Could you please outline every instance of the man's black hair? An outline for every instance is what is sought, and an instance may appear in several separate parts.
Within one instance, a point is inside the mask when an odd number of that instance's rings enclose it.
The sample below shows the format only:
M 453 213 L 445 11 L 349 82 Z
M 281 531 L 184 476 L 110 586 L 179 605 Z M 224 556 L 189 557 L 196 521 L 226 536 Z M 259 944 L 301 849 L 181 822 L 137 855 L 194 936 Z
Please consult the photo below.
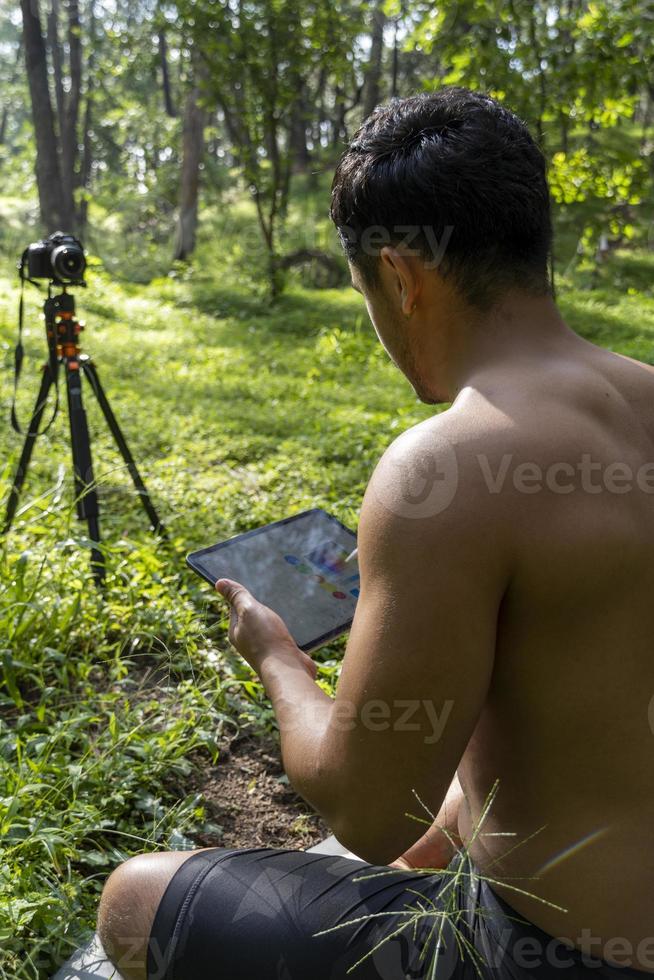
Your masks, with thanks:
M 434 92 L 389 102 L 377 108 L 363 123 L 338 164 L 332 186 L 331 213 L 348 256 L 369 286 L 377 282 L 380 247 L 403 242 L 436 266 L 441 276 L 451 279 L 466 301 L 482 309 L 490 306 L 503 291 L 515 286 L 537 294 L 551 293 L 548 270 L 552 233 L 545 159 L 524 122 L 490 96 L 457 87 L 444 87 Z

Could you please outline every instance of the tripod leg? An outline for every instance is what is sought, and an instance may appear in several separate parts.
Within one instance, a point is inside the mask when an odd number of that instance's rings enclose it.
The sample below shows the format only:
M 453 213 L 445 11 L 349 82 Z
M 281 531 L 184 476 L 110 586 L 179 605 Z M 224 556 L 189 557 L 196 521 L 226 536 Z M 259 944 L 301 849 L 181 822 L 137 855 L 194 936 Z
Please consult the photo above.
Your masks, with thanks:
M 89 358 L 82 358 L 81 364 L 94 392 L 107 423 L 127 467 L 145 510 L 151 522 L 154 531 L 165 537 L 165 529 L 157 513 L 122 432 L 114 415 L 98 376 L 95 366 Z
M 59 363 L 55 361 L 53 365 L 49 362 L 44 365 L 40 387 L 32 414 L 7 504 L 3 533 L 7 533 L 12 526 L 20 495 L 29 465 L 50 389 L 55 379 L 53 373 L 58 371 Z
M 87 521 L 91 543 L 91 561 L 93 573 L 97 583 L 102 585 L 105 575 L 105 562 L 103 553 L 92 544 L 99 544 L 99 507 L 93 472 L 89 433 L 86 415 L 82 399 L 82 389 L 79 362 L 76 358 L 65 358 L 65 367 L 75 486 L 77 512 L 79 519 Z

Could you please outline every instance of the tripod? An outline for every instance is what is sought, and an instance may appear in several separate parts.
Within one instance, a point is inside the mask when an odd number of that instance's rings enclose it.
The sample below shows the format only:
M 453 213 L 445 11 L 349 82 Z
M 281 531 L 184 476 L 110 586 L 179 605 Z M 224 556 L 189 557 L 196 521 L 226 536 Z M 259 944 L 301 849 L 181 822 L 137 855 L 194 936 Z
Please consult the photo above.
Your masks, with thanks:
M 99 524 L 99 505 L 93 472 L 90 440 L 86 414 L 82 398 L 82 373 L 86 377 L 101 409 L 109 429 L 124 460 L 153 530 L 164 536 L 165 531 L 106 396 L 91 358 L 80 351 L 79 334 L 83 327 L 76 319 L 74 297 L 67 292 L 65 285 L 60 294 L 52 296 L 50 283 L 44 311 L 49 357 L 43 368 L 40 387 L 24 442 L 7 505 L 3 533 L 7 533 L 11 528 L 50 391 L 54 384 L 57 389 L 57 405 L 59 373 L 62 367 L 65 375 L 76 498 L 77 518 L 87 521 L 91 548 L 91 564 L 96 584 L 102 585 L 106 572 L 104 555 L 98 546 L 100 541 Z

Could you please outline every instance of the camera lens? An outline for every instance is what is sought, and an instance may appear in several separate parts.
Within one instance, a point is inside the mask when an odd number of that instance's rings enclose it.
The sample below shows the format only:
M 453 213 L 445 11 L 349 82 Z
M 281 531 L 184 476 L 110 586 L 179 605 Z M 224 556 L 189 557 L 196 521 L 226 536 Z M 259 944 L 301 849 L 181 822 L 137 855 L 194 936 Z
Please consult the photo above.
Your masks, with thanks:
M 54 274 L 58 278 L 62 280 L 77 280 L 82 278 L 86 264 L 83 252 L 77 245 L 70 244 L 68 245 L 60 245 L 53 250 L 51 257 L 51 262 Z

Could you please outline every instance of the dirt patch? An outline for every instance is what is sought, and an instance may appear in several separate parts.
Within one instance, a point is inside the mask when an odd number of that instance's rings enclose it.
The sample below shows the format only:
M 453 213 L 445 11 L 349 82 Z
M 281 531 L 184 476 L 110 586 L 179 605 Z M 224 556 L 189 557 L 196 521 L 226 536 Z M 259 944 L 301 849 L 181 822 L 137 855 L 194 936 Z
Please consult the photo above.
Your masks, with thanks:
M 242 734 L 222 748 L 216 766 L 206 765 L 195 775 L 194 790 L 203 794 L 208 822 L 217 826 L 215 831 L 194 836 L 200 846 L 250 847 L 263 846 L 305 849 L 325 838 L 330 833 L 323 820 L 293 791 L 283 770 L 279 748 L 272 738 Z

